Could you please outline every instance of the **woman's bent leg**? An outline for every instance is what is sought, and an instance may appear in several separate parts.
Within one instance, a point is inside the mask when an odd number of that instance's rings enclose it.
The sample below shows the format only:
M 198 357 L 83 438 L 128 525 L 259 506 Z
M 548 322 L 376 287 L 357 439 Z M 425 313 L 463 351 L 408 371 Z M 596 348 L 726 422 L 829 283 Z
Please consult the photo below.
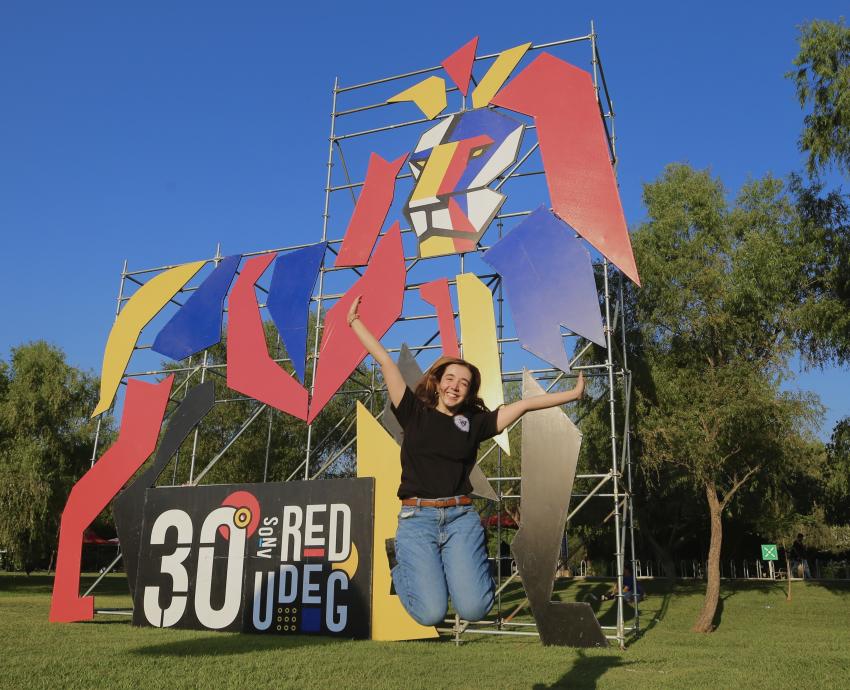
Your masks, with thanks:
M 435 625 L 443 621 L 446 615 L 448 594 L 439 548 L 440 535 L 438 509 L 427 508 L 404 507 L 399 515 L 395 547 L 397 564 L 392 571 L 395 590 L 407 612 L 421 625 Z
M 493 604 L 494 598 L 494 587 L 484 541 L 484 534 L 478 514 L 471 505 L 446 509 L 447 515 L 442 556 L 445 577 L 454 608 L 462 619 L 470 621 L 480 620 L 486 616 Z

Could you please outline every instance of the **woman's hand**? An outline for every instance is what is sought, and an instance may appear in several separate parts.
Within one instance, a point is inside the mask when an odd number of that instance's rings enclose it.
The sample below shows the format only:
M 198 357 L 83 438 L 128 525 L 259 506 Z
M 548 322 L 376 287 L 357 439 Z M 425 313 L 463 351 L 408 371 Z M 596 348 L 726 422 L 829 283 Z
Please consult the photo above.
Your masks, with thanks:
M 585 392 L 585 380 L 583 375 L 583 371 L 580 371 L 574 390 L 576 400 L 580 399 L 584 396 Z
M 350 328 L 354 321 L 359 319 L 358 311 L 360 302 L 362 298 L 362 295 L 358 295 L 353 301 L 349 309 L 347 317 L 347 322 Z

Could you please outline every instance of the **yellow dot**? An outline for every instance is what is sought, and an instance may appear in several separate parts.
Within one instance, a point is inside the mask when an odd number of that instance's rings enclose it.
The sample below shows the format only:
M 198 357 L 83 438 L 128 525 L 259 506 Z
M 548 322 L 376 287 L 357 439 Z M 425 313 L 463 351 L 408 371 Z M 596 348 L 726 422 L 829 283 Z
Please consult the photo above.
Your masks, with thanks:
M 233 521 L 235 526 L 239 528 L 245 528 L 250 524 L 252 515 L 250 509 L 246 507 L 240 507 L 234 514 Z
M 281 631 L 281 626 L 279 625 L 276 627 L 277 631 Z

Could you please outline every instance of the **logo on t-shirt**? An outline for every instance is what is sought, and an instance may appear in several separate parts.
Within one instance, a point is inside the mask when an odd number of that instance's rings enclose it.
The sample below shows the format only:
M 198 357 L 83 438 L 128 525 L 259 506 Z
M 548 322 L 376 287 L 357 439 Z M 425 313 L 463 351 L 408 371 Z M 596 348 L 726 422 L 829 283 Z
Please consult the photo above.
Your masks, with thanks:
M 453 417 L 456 427 L 462 431 L 467 432 L 469 431 L 469 422 L 468 418 L 463 415 L 458 414 Z

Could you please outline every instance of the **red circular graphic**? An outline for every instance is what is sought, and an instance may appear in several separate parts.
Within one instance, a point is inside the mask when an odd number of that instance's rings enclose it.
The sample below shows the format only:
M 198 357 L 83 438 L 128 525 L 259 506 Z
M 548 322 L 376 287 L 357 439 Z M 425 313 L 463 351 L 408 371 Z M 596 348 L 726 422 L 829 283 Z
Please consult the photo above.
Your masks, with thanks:
M 250 537 L 254 534 L 260 523 L 260 508 L 256 497 L 249 492 L 245 491 L 236 491 L 227 496 L 220 505 L 242 509 L 247 509 L 250 513 L 250 520 L 246 527 L 246 536 Z M 229 530 L 223 525 L 219 527 L 219 532 L 225 539 L 229 539 Z

